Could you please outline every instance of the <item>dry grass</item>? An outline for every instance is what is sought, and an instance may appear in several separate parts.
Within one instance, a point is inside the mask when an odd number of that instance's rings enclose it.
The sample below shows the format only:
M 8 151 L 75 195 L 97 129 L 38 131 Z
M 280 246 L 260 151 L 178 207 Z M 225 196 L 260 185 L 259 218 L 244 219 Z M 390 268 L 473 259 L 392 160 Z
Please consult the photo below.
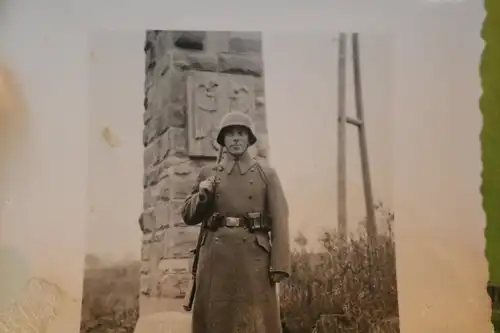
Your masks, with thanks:
M 140 278 L 140 263 L 131 264 L 117 265 L 113 267 L 95 268 L 87 269 L 85 273 L 83 292 L 81 333 L 133 333 L 138 317 Z
M 314 254 L 304 250 L 293 253 L 292 277 L 281 287 L 281 304 L 283 317 L 291 333 L 310 333 L 313 327 L 320 317 L 324 315 L 325 332 L 388 333 L 399 332 L 398 308 L 394 238 L 392 229 L 394 215 L 383 210 L 382 206 L 377 206 L 385 231 L 379 235 L 371 251 L 364 233 L 351 237 L 347 243 L 342 243 L 334 232 L 326 232 L 321 239 L 324 252 Z
M 378 211 L 382 213 L 382 218 L 386 231 L 380 234 L 372 251 L 373 261 L 369 261 L 367 241 L 363 234 L 352 238 L 343 247 L 334 232 L 325 233 L 321 240 L 325 251 L 321 253 L 311 253 L 303 249 L 293 252 L 293 273 L 291 279 L 281 287 L 282 298 L 281 302 L 283 318 L 290 333 L 311 333 L 314 325 L 322 315 L 325 332 L 348 333 L 399 333 L 395 257 L 395 250 L 392 231 L 393 215 L 378 207 Z M 89 269 L 85 275 L 81 333 L 132 333 L 138 318 L 138 301 L 140 268 L 139 264 L 119 267 Z M 298 241 L 305 246 L 305 239 Z

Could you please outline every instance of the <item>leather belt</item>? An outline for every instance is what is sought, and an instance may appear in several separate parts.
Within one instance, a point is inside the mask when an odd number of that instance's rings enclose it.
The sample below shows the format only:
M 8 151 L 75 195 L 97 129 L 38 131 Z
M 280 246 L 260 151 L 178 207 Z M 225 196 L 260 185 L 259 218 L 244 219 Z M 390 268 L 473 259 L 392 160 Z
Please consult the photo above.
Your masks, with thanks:
M 247 213 L 248 216 L 240 217 L 229 217 L 220 215 L 216 213 L 211 218 L 208 223 L 207 228 L 215 230 L 221 227 L 234 228 L 246 228 L 251 231 L 264 230 L 270 230 L 271 225 L 269 220 L 260 213 Z
M 219 222 L 221 227 L 226 227 L 230 228 L 239 227 L 247 227 L 248 225 L 248 220 L 244 218 L 240 217 L 220 217 L 220 222 Z

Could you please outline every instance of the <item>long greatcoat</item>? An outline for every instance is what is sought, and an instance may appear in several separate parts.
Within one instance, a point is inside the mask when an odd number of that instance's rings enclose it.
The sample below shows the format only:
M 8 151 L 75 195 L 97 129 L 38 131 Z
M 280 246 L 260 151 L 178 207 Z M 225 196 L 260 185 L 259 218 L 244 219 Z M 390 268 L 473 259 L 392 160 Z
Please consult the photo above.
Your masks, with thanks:
M 228 156 L 217 166 L 206 166 L 200 172 L 192 194 L 186 198 L 182 211 L 184 222 L 189 225 L 198 224 L 215 212 L 227 217 L 238 216 L 252 212 L 268 213 L 272 221 L 272 229 L 270 233 L 260 232 L 251 233 L 243 228 L 220 228 L 215 231 L 206 231 L 200 252 L 197 275 L 197 285 L 193 308 L 193 316 L 192 333 L 282 333 L 275 284 L 270 281 L 270 272 L 283 272 L 290 275 L 290 251 L 288 221 L 288 206 L 278 176 L 273 168 L 259 164 L 246 153 L 237 161 Z M 211 201 L 201 201 L 198 192 L 199 183 L 212 176 L 216 176 L 215 194 Z

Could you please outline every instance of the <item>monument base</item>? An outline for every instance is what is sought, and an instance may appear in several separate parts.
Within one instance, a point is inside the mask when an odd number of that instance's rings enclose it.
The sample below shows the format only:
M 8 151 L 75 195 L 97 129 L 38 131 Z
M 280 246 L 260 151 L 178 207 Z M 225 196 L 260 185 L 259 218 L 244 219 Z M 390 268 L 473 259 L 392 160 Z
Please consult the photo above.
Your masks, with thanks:
M 187 312 L 182 309 L 182 304 L 183 300 L 176 299 L 156 298 L 149 298 L 141 300 L 141 305 L 140 314 L 134 333 L 191 333 L 191 312 Z
M 191 314 L 186 312 L 165 311 L 165 312 L 140 316 L 135 329 L 134 333 L 191 333 Z

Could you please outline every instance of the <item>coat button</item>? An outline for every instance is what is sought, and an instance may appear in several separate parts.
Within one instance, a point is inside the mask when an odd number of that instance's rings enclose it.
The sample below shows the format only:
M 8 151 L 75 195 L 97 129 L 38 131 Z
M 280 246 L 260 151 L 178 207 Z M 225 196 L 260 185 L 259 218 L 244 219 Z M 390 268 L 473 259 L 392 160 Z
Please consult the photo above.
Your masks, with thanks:
M 248 197 L 251 201 L 253 197 L 251 195 Z
M 252 179 L 248 182 L 251 184 L 255 183 L 254 182 Z

